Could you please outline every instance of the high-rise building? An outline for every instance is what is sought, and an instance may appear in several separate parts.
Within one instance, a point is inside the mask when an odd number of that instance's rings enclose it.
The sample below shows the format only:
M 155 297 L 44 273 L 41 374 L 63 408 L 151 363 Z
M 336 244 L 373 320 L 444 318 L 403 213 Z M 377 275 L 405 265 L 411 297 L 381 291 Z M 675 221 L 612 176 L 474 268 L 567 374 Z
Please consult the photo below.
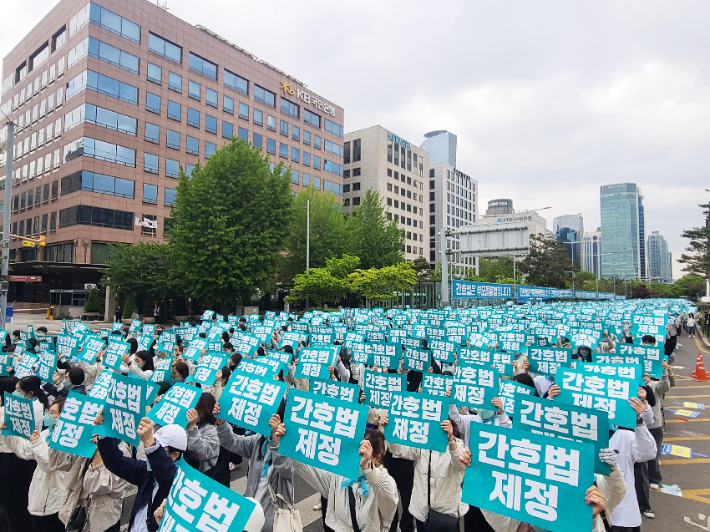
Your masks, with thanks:
M 513 205 L 513 201 L 510 199 L 497 199 L 491 200 L 488 203 L 487 209 L 484 216 L 503 216 L 512 215 L 514 212 Z
M 649 280 L 653 282 L 672 282 L 672 276 L 671 255 L 668 251 L 668 247 L 667 242 L 664 238 L 658 231 L 654 231 L 648 237 L 648 244 L 647 248 L 648 256 L 648 260 Z
M 456 168 L 457 142 L 457 136 L 445 130 L 437 130 L 425 134 L 425 139 L 421 146 L 424 149 L 430 154 L 430 164 L 441 162 L 445 163 L 451 167 Z
M 11 243 L 15 274 L 42 274 L 43 282 L 34 284 L 27 300 L 49 301 L 49 287 L 71 291 L 98 280 L 111 242 L 165 241 L 180 168 L 189 174 L 199 160 L 203 165 L 215 151 L 234 136 L 245 140 L 269 155 L 273 164 L 281 161 L 292 168 L 293 191 L 312 183 L 319 189 L 342 195 L 343 157 L 343 109 L 311 91 L 303 83 L 203 27 L 189 24 L 146 0 L 107 1 L 61 0 L 3 61 L 2 109 L 16 124 L 13 198 L 12 234 L 46 235 L 47 248 L 26 248 L 17 239 Z
M 600 190 L 601 225 L 601 236 L 604 248 L 604 252 L 601 257 L 602 270 L 601 275 L 606 278 L 616 277 L 623 279 L 640 279 L 646 277 L 645 219 L 643 208 L 643 197 L 640 189 L 635 183 L 623 183 L 612 185 L 602 186 Z
M 583 238 L 583 257 L 582 270 L 593 273 L 595 277 L 599 277 L 601 265 L 600 261 L 601 247 L 601 232 L 599 227 L 596 232 L 585 232 Z
M 428 258 L 432 267 L 441 260 L 441 238 L 440 231 L 448 229 L 455 230 L 459 228 L 477 222 L 478 182 L 457 169 L 442 162 L 430 164 L 428 185 L 429 193 L 429 219 L 428 223 L 429 231 L 429 254 Z M 454 274 L 464 275 L 471 269 L 476 267 L 476 259 L 468 255 L 462 255 L 458 235 L 454 234 L 448 241 L 449 247 L 454 253 L 447 258 Z
M 567 253 L 574 265 L 581 268 L 583 260 L 583 245 L 584 231 L 583 218 L 579 213 L 572 215 L 565 215 L 557 217 L 553 219 L 553 232 L 557 241 L 561 243 L 565 246 Z
M 413 146 L 409 142 L 378 125 L 345 134 L 344 163 L 343 207 L 345 212 L 351 212 L 359 207 L 367 189 L 377 190 L 387 210 L 388 219 L 394 217 L 405 236 L 404 255 L 406 260 L 414 260 L 425 255 L 424 248 L 426 225 L 424 186 L 429 170 L 429 154 L 423 149 Z

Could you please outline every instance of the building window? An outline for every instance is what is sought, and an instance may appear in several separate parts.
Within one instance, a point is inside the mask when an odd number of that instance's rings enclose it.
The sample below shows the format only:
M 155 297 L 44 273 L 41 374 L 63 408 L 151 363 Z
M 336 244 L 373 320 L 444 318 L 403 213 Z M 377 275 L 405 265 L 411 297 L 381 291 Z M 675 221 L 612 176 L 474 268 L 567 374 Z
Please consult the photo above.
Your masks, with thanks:
M 361 161 L 361 139 L 355 139 L 353 142 L 353 162 L 357 162 Z
M 175 149 L 180 149 L 180 133 L 176 131 L 171 130 L 167 130 L 167 147 Z
M 135 167 L 135 150 L 121 146 L 101 141 L 86 137 L 82 137 L 64 146 L 63 151 L 63 160 L 65 164 L 70 161 L 82 156 L 103 160 L 117 164 L 128 166 Z M 59 150 L 55 150 L 55 156 L 56 166 L 59 166 Z
M 353 177 L 357 177 L 361 175 L 361 168 L 354 168 L 352 172 Z
M 294 125 L 293 127 L 292 125 L 292 139 L 298 141 L 300 141 L 300 128 Z
M 249 93 L 248 92 L 248 81 L 245 79 L 224 69 L 224 83 L 225 85 L 245 94 Z
M 138 89 L 133 86 L 90 70 L 81 73 L 67 83 L 66 95 L 62 86 L 57 92 L 57 107 L 61 105 L 65 96 L 67 100 L 87 88 L 123 101 L 136 105 L 138 104 Z
M 304 122 L 312 125 L 320 129 L 320 123 L 321 117 L 318 115 L 304 108 L 303 114 L 304 118 Z
M 206 131 L 212 133 L 216 134 L 217 132 L 217 118 L 210 115 L 206 115 L 205 126 Z
M 350 198 L 345 198 L 343 201 L 343 206 L 345 207 L 349 207 L 350 205 Z M 390 213 L 386 213 L 388 214 L 388 218 L 391 219 L 391 215 Z
M 343 185 L 343 192 L 345 193 L 349 193 L 350 191 L 350 184 L 345 184 L 347 185 Z
M 187 153 L 193 154 L 195 155 L 199 155 L 199 140 L 196 138 L 187 135 L 186 140 L 186 149 Z
M 223 111 L 229 114 L 234 114 L 234 99 L 225 95 L 223 95 Z
M 232 124 L 225 121 L 223 121 L 222 133 L 222 137 L 229 139 L 231 139 L 233 135 L 233 126 Z
M 162 68 L 159 66 L 148 62 L 148 80 L 152 82 L 160 85 L 162 81 Z
M 170 206 L 174 205 L 176 196 L 176 190 L 174 189 L 166 188 L 164 189 L 165 193 L 164 204 L 166 206 Z
M 344 164 L 349 164 L 351 159 L 351 155 L 350 154 L 351 152 L 350 147 L 351 143 L 349 141 L 344 143 Z
M 156 173 L 157 175 L 159 169 L 159 165 L 158 156 L 156 155 L 145 153 L 144 156 L 144 171 L 151 173 Z
M 214 90 L 209 88 L 206 88 L 206 103 L 210 106 L 216 108 L 218 107 L 218 95 L 217 91 Z
M 134 181 L 123 179 L 101 174 L 84 171 L 79 171 L 64 177 L 61 181 L 61 189 L 62 195 L 67 195 L 80 190 L 102 194 L 116 196 L 131 199 L 134 197 Z
M 280 143 L 279 150 L 279 156 L 283 158 L 287 158 L 288 156 L 288 147 L 285 143 Z
M 205 158 L 208 159 L 216 152 L 216 145 L 213 143 L 209 142 L 205 142 Z
M 358 182 L 354 183 L 353 182 L 352 187 L 353 191 L 359 191 L 360 189 L 360 183 Z
M 244 128 L 240 127 L 238 129 L 238 138 L 243 140 L 248 143 L 248 130 Z
M 177 178 L 179 175 L 180 164 L 177 160 L 167 159 L 165 161 L 165 176 L 170 177 Z
M 162 56 L 172 60 L 180 64 L 182 60 L 182 48 L 152 33 L 149 33 L 149 50 L 150 50 Z
M 314 156 L 313 159 L 313 168 L 316 169 L 321 169 L 321 158 L 318 156 Z
M 271 154 L 276 154 L 276 141 L 273 139 L 267 138 L 267 152 Z
M 249 120 L 249 106 L 246 104 L 240 102 L 239 105 L 239 118 L 247 120 Z
M 145 127 L 145 139 L 146 141 L 158 144 L 160 141 L 160 129 L 158 125 L 152 124 L 146 122 Z
M 168 101 L 168 110 L 167 114 L 168 118 L 173 120 L 180 121 L 181 119 L 181 105 L 178 103 L 172 101 Z
M 272 131 L 276 131 L 276 118 L 272 116 L 268 115 L 267 116 L 267 129 L 271 130 Z
M 200 126 L 200 112 L 194 109 L 188 108 L 187 115 L 187 124 L 194 127 L 199 128 Z
M 254 99 L 275 108 L 275 94 L 268 90 L 261 87 L 257 85 L 254 85 Z
M 288 136 L 289 132 L 287 131 L 289 130 L 288 123 L 282 120 L 280 122 L 280 131 L 281 135 Z
M 160 114 L 161 104 L 161 97 L 152 93 L 146 92 L 146 110 L 156 114 Z
M 315 149 L 321 149 L 321 137 L 317 135 L 314 135 L 314 139 L 313 146 Z
M 188 97 L 200 101 L 201 97 L 201 85 L 195 81 L 189 80 L 188 85 Z
M 300 160 L 300 151 L 298 148 L 292 147 L 291 152 L 291 160 L 295 162 L 299 162 Z
M 100 26 L 135 43 L 140 43 L 140 26 L 96 4 L 90 3 L 84 9 L 89 9 L 90 17 L 91 22 Z M 70 20 L 69 36 L 71 37 L 78 29 L 77 24 L 83 25 L 82 21 L 86 15 L 81 15 L 81 10 L 77 15 Z M 74 24 L 74 31 L 72 31 L 72 24 Z M 76 16 L 79 18 L 75 21 Z
M 299 184 L 300 182 L 300 176 L 298 170 L 291 170 L 292 175 L 291 178 L 291 182 L 295 184 Z
M 191 52 L 189 54 L 189 68 L 194 71 L 204 75 L 214 80 L 218 79 L 217 78 L 217 65 Z
M 169 77 L 168 79 L 169 83 L 168 87 L 172 90 L 181 93 L 182 89 L 182 77 L 178 74 L 169 71 Z
M 306 173 L 303 174 L 303 179 L 302 183 L 304 187 L 308 187 L 310 184 L 310 175 Z
M 51 200 L 57 200 L 59 195 L 59 180 L 56 180 L 52 182 Z
M 352 205 L 355 206 L 359 206 L 360 204 L 360 197 L 355 197 L 353 198 L 352 199 Z
M 311 144 L 311 133 L 308 131 L 304 130 L 303 133 L 303 143 L 310 146 Z
M 145 203 L 150 203 L 157 204 L 157 199 L 158 189 L 157 185 L 143 184 L 143 197 L 142 201 Z
M 257 109 L 253 109 L 253 120 L 254 124 L 261 126 L 263 126 L 263 112 Z
M 262 135 L 253 132 L 252 137 L 253 137 L 252 144 L 255 148 L 261 149 L 262 147 Z
M 340 125 L 326 118 L 324 127 L 325 131 L 333 134 L 343 139 L 344 134 L 343 127 Z M 355 159 L 356 161 L 360 159 Z M 360 141 L 355 141 L 358 142 Z
M 329 152 L 338 156 L 342 158 L 344 154 L 343 147 L 330 141 L 326 139 L 324 142 L 324 147 L 325 151 Z M 359 157 L 352 162 L 356 162 L 360 160 Z
M 299 118 L 299 105 L 293 103 L 288 100 L 281 98 L 281 111 L 297 118 Z

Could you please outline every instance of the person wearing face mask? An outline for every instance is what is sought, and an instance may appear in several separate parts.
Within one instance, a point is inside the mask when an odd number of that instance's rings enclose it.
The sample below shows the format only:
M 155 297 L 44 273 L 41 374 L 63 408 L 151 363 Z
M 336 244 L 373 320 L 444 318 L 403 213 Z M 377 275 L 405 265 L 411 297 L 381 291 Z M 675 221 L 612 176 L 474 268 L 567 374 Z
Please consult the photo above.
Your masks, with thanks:
M 138 460 L 124 456 L 120 449 L 118 440 L 112 438 L 98 437 L 97 447 L 107 470 L 138 488 L 129 520 L 128 532 L 155 532 L 159 528 L 154 516 L 155 511 L 167 497 L 177 471 L 174 462 L 183 457 L 193 467 L 198 468 L 197 460 L 194 454 L 187 450 L 187 436 L 184 429 L 176 425 L 166 425 L 153 434 L 153 423 L 147 418 L 142 418 L 137 431 L 145 448 L 147 461 Z M 103 415 L 99 414 L 94 423 L 98 425 L 103 423 Z
M 180 360 L 175 363 L 171 369 L 171 377 L 174 383 L 184 382 L 189 376 L 189 369 L 188 365 L 184 362 Z
M 216 400 L 213 395 L 203 392 L 194 408 L 187 411 L 187 448 L 195 453 L 199 460 L 199 471 L 205 473 L 216 465 L 220 454 L 220 445 L 216 425 L 216 418 L 213 413 Z
M 76 475 L 69 471 L 59 470 L 51 459 L 47 441 L 61 412 L 65 400 L 61 399 L 54 402 L 44 419 L 44 424 L 50 427 L 41 432 L 35 429 L 29 440 L 15 436 L 2 436 L 4 443 L 17 457 L 23 460 L 35 460 L 37 463 L 29 489 L 28 504 L 27 508 L 30 515 L 30 531 L 35 532 L 62 532 L 66 529 L 59 517 L 59 512 L 66 499 L 68 487 Z
M 470 426 L 471 422 L 496 425 L 505 428 L 512 428 L 512 422 L 503 409 L 503 403 L 501 399 L 497 397 L 490 401 L 497 409 L 496 411 L 492 410 L 480 409 L 474 414 L 464 415 L 460 414 L 458 409 L 454 403 L 449 403 L 449 418 L 458 428 L 462 439 L 463 439 L 465 447 L 469 447 L 469 442 Z M 451 392 L 449 389 L 445 395 L 450 396 Z
M 148 351 L 139 351 L 135 353 L 133 362 L 127 354 L 122 355 L 122 360 L 132 374 L 140 378 L 148 380 L 152 377 L 154 370 L 153 358 Z
M 50 395 L 56 398 L 62 397 L 66 398 L 72 389 L 83 395 L 87 394 L 84 384 L 84 370 L 78 366 L 72 366 L 63 377 L 56 371 L 52 378 L 54 385 L 46 382 L 43 386 L 44 390 Z

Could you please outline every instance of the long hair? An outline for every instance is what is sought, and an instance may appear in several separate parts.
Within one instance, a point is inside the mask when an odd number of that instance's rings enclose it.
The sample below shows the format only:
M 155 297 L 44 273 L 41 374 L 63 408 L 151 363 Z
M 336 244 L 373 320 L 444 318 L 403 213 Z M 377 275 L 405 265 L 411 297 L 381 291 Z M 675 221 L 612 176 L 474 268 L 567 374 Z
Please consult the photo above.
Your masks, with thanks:
M 33 397 L 36 397 L 44 407 L 45 410 L 49 408 L 48 398 L 45 392 L 41 387 L 42 382 L 40 378 L 36 376 L 28 376 L 19 380 L 20 389 L 25 393 L 33 393 Z
M 196 410 L 201 417 L 203 423 L 207 423 L 211 425 L 216 425 L 216 418 L 213 412 L 214 407 L 217 401 L 213 395 L 208 393 L 203 393 L 200 397 L 195 407 Z
M 135 353 L 135 357 L 139 358 L 144 361 L 143 371 L 148 371 L 146 370 L 154 371 L 154 364 L 153 359 L 151 355 L 148 351 L 139 351 Z

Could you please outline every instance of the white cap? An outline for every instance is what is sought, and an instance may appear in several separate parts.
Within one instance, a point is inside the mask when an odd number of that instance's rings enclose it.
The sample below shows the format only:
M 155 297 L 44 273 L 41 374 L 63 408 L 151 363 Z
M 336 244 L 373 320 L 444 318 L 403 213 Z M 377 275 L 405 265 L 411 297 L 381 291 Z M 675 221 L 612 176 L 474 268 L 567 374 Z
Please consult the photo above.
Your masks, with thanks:
M 265 520 L 263 509 L 257 500 L 251 497 L 247 497 L 247 499 L 255 503 L 255 507 L 250 517 L 245 526 L 244 531 L 247 532 L 261 532 L 264 526 Z
M 163 447 L 171 447 L 180 451 L 185 451 L 187 448 L 187 437 L 185 429 L 177 425 L 166 425 L 159 429 L 154 435 L 155 440 Z

